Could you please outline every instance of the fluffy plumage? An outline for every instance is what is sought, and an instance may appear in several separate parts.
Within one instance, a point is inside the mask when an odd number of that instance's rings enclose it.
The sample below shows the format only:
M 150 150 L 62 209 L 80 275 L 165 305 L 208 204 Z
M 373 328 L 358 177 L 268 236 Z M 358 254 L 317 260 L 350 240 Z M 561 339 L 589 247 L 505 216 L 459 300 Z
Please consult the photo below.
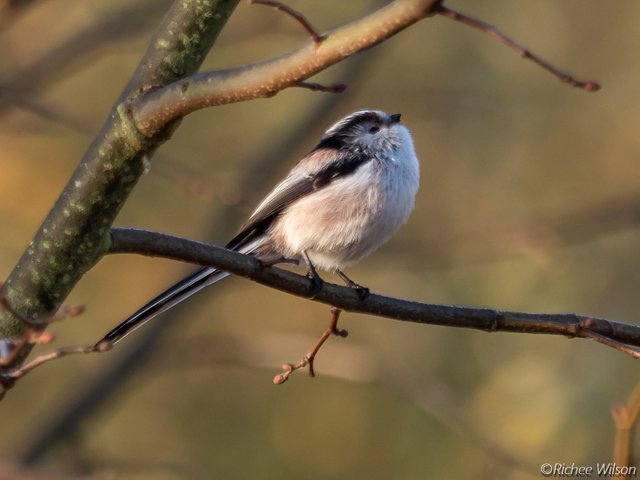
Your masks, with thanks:
M 358 261 L 387 241 L 408 218 L 414 207 L 414 201 L 419 185 L 419 166 L 410 133 L 400 122 L 400 114 L 389 115 L 378 110 L 362 110 L 354 113 L 338 121 L 327 130 L 318 144 L 294 166 L 286 177 L 266 196 L 227 247 L 269 261 L 285 258 L 311 262 L 310 273 L 316 274 L 313 266 L 326 270 L 338 271 Z M 202 268 L 153 299 L 110 332 L 102 339 L 115 343 L 145 322 L 187 298 L 204 287 L 214 283 L 229 275 L 214 268 Z

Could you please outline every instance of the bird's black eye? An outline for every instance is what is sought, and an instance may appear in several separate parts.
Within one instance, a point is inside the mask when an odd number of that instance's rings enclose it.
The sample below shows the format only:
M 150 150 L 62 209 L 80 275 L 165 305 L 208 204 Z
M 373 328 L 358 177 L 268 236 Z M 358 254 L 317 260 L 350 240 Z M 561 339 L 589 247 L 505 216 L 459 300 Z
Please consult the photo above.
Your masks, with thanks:
M 374 125 L 370 127 L 368 131 L 369 131 L 369 133 L 373 134 L 377 133 L 380 129 L 380 127 L 376 125 Z

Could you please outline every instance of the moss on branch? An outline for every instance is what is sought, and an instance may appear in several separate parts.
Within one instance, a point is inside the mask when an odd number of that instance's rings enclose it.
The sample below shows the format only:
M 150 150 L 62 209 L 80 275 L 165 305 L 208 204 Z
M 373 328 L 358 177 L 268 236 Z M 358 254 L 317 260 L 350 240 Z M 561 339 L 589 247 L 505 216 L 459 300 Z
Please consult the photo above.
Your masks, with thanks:
M 196 71 L 236 6 L 239 0 L 176 0 L 170 8 L 136 71 L 113 108 L 111 114 L 87 151 L 55 204 L 4 285 L 4 300 L 7 308 L 0 310 L 0 337 L 18 337 L 24 334 L 26 327 L 24 320 L 36 323 L 45 322 L 59 307 L 80 278 L 96 263 L 109 248 L 109 228 L 144 170 L 144 163 L 167 138 L 177 124 L 173 122 L 149 137 L 142 135 L 130 119 L 129 101 L 141 92 L 168 84 Z

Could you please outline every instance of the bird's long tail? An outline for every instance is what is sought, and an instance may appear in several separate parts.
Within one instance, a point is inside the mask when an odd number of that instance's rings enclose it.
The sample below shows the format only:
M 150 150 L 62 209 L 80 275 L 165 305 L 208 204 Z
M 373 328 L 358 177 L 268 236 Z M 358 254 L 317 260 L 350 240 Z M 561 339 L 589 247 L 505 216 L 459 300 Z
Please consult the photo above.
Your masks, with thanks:
M 142 307 L 123 321 L 103 337 L 96 345 L 102 342 L 107 341 L 113 344 L 117 343 L 130 333 L 144 324 L 156 316 L 166 311 L 202 289 L 223 279 L 230 274 L 211 267 L 203 267 L 174 285 L 147 303 Z

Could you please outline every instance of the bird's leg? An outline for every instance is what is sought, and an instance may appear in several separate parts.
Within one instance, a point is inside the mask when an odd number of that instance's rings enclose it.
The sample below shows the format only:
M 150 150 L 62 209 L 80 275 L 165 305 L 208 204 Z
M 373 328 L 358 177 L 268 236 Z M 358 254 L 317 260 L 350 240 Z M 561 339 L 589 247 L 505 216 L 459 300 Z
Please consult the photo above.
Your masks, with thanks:
M 345 282 L 346 286 L 355 290 L 360 298 L 360 300 L 364 300 L 369 296 L 370 292 L 368 288 L 360 285 L 354 282 L 345 274 L 340 270 L 336 268 L 336 274 Z
M 346 330 L 337 328 L 337 325 L 341 311 L 341 309 L 332 306 L 331 311 L 332 317 L 330 325 L 323 333 L 311 350 L 296 364 L 284 363 L 283 368 L 284 372 L 279 374 L 274 377 L 273 382 L 275 384 L 281 384 L 285 382 L 293 371 L 309 366 L 309 376 L 315 377 L 314 364 L 315 357 L 322 346 L 331 335 L 336 335 L 344 338 L 348 336 L 348 331 Z
M 308 270 L 307 276 L 311 281 L 312 284 L 311 289 L 311 298 L 314 298 L 319 291 L 321 290 L 324 283 L 323 279 L 319 276 L 306 251 L 303 251 L 303 258 Z

